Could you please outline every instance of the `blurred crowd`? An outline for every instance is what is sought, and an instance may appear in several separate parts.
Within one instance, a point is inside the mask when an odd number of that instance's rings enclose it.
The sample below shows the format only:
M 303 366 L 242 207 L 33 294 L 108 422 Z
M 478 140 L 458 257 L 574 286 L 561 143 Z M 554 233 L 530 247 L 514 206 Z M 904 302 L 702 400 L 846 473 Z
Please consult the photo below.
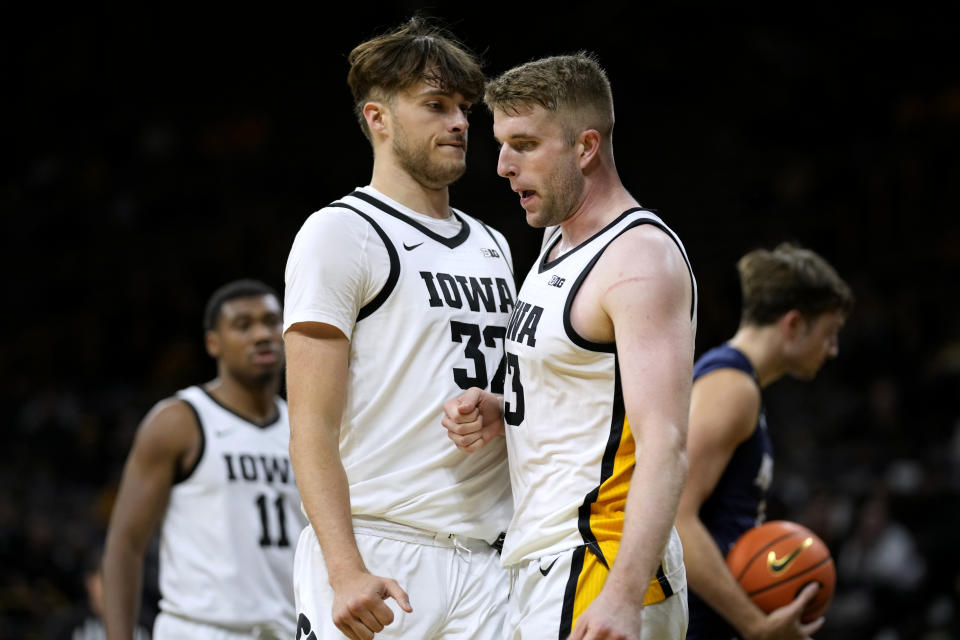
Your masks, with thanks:
M 352 127 L 341 58 L 330 54 L 337 99 L 282 93 L 272 101 L 237 95 L 190 104 L 190 89 L 203 85 L 198 73 L 179 95 L 166 97 L 114 91 L 125 79 L 118 69 L 95 84 L 99 50 L 74 44 L 78 55 L 53 65 L 40 43 L 22 52 L 23 74 L 57 71 L 28 104 L 21 95 L 12 102 L 21 118 L 5 167 L 0 207 L 7 214 L 3 257 L 9 274 L 7 320 L 0 370 L 12 409 L 0 434 L 0 567 L 0 638 L 63 638 L 91 612 L 87 575 L 100 548 L 123 463 L 139 420 L 155 402 L 184 386 L 213 377 L 213 365 L 203 352 L 200 313 L 214 287 L 236 277 L 258 277 L 282 290 L 285 254 L 304 216 L 369 178 L 355 167 L 369 164 L 364 140 Z M 618 98 L 618 125 L 655 157 L 617 158 L 627 182 L 634 178 L 639 199 L 660 212 L 685 240 L 698 280 L 701 298 L 697 355 L 733 334 L 739 306 L 734 260 L 748 250 L 790 239 L 824 254 L 854 289 L 857 304 L 841 337 L 840 355 L 811 384 L 778 381 L 765 396 L 777 461 L 769 517 L 805 523 L 828 543 L 837 567 L 837 590 L 819 638 L 940 639 L 960 637 L 960 550 L 954 542 L 960 519 L 960 311 L 955 299 L 960 273 L 960 155 L 960 82 L 931 83 L 885 94 L 875 113 L 856 113 L 862 105 L 836 105 L 837 122 L 817 122 L 779 136 L 801 117 L 797 111 L 759 119 L 740 102 L 701 122 L 700 104 L 668 105 L 651 100 L 640 123 L 621 125 L 629 104 L 622 69 L 609 69 Z M 476 181 L 470 175 L 452 190 L 454 202 L 506 232 L 520 273 L 531 263 L 538 238 L 526 230 L 507 189 L 492 175 Z M 809 62 L 814 71 L 790 67 L 790 43 L 775 47 L 778 31 L 753 36 L 789 70 L 784 84 L 766 86 L 768 104 L 792 99 L 789 86 L 825 70 L 830 51 Z M 156 575 L 148 572 L 142 619 L 147 626 L 156 612 Z M 479 141 L 470 166 L 492 166 L 492 144 Z M 864 70 L 852 93 L 879 79 L 884 70 Z M 327 124 L 309 110 L 324 100 L 330 114 Z M 344 157 L 343 149 L 360 155 L 355 165 Z M 62 27 L 77 40 L 86 32 Z

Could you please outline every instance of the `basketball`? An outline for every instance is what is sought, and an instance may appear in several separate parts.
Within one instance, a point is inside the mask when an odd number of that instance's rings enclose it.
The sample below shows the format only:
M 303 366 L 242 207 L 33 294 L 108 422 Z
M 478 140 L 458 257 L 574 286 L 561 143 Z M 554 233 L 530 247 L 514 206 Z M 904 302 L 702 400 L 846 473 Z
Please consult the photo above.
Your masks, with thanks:
M 825 612 L 834 593 L 836 576 L 834 563 L 828 547 L 818 536 L 804 526 L 788 521 L 779 520 L 767 522 L 744 533 L 735 543 L 727 555 L 726 563 L 733 576 L 758 607 L 768 613 L 791 602 L 809 582 L 819 583 L 820 588 L 801 616 L 803 622 L 812 622 Z

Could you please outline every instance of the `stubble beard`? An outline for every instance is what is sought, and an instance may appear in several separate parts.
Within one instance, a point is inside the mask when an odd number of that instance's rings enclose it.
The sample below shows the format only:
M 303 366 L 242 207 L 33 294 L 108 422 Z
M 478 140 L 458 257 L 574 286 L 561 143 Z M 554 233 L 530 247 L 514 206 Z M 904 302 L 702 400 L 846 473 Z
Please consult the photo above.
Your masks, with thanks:
M 430 154 L 432 145 L 429 139 L 416 143 L 411 143 L 403 128 L 398 126 L 393 144 L 393 151 L 400 166 L 418 183 L 428 188 L 435 189 L 441 189 L 447 187 L 461 177 L 465 172 L 466 168 L 465 163 L 461 160 L 439 161 L 432 158 Z
M 584 189 L 584 178 L 578 167 L 573 166 L 561 171 L 557 171 L 549 176 L 546 182 L 546 195 L 541 194 L 541 209 L 530 222 L 532 226 L 539 228 L 559 225 L 571 216 L 577 204 L 581 200 Z

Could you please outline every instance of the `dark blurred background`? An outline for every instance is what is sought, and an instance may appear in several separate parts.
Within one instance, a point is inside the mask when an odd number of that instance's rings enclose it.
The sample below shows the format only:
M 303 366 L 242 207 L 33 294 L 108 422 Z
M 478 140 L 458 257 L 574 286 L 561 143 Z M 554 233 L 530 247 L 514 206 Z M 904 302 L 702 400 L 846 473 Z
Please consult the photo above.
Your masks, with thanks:
M 956 545 L 960 505 L 960 306 L 957 301 L 960 272 L 960 28 L 955 11 L 911 5 L 857 11 L 784 4 L 771 16 L 738 9 L 648 8 L 588 3 L 575 8 L 484 5 L 427 8 L 484 57 L 491 76 L 534 57 L 586 49 L 596 52 L 610 75 L 616 103 L 615 155 L 623 181 L 641 202 L 657 211 L 682 236 L 694 266 L 701 296 L 697 355 L 731 336 L 738 325 L 739 294 L 734 263 L 745 251 L 791 239 L 822 253 L 852 285 L 858 301 L 841 339 L 841 353 L 812 383 L 778 382 L 765 394 L 777 458 L 770 516 L 803 522 L 827 540 L 838 566 L 838 590 L 819 638 L 960 638 L 960 552 Z M 154 10 L 35 9 L 0 26 L 2 60 L 2 264 L 9 277 L 0 370 L 11 410 L 0 433 L 0 638 L 52 638 L 84 607 L 83 569 L 101 544 L 122 466 L 139 420 L 155 402 L 184 386 L 214 377 L 214 366 L 202 347 L 201 308 L 214 287 L 237 277 L 258 277 L 282 290 L 285 257 L 294 236 L 307 215 L 370 179 L 371 151 L 352 117 L 345 56 L 356 43 L 406 18 L 419 5 L 399 2 L 299 14 L 283 9 L 196 14 Z M 496 173 L 490 114 L 478 107 L 472 119 L 469 173 L 452 188 L 453 203 L 506 233 L 521 276 L 533 261 L 541 234 L 527 228 L 518 202 Z M 146 623 L 156 611 L 151 572 L 143 605 Z

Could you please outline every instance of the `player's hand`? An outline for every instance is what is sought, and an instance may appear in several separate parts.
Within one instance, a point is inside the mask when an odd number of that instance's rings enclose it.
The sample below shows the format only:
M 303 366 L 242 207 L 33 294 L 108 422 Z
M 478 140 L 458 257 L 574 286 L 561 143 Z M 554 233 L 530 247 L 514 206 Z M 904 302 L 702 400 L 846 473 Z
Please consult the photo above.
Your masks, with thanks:
M 477 387 L 471 387 L 462 394 L 444 403 L 444 414 L 441 423 L 447 430 L 447 435 L 459 449 L 471 453 L 485 446 L 491 439 L 504 434 L 504 427 L 499 396 L 485 391 Z
M 376 576 L 364 572 L 355 574 L 345 581 L 339 583 L 334 590 L 333 615 L 333 622 L 344 635 L 352 640 L 369 640 L 386 626 L 393 622 L 394 614 L 385 601 L 389 597 L 394 598 L 400 607 L 408 613 L 412 611 L 408 596 L 395 580 Z
M 568 636 L 568 640 L 639 640 L 641 635 L 642 607 L 635 602 L 615 598 L 601 591 L 600 595 L 593 601 L 578 619 L 572 633 Z
M 804 610 L 819 590 L 819 586 L 816 582 L 807 585 L 793 601 L 783 607 L 774 610 L 767 616 L 764 627 L 759 633 L 751 636 L 757 640 L 810 640 L 812 635 L 824 624 L 825 618 L 821 617 L 809 623 L 803 623 L 800 619 Z

